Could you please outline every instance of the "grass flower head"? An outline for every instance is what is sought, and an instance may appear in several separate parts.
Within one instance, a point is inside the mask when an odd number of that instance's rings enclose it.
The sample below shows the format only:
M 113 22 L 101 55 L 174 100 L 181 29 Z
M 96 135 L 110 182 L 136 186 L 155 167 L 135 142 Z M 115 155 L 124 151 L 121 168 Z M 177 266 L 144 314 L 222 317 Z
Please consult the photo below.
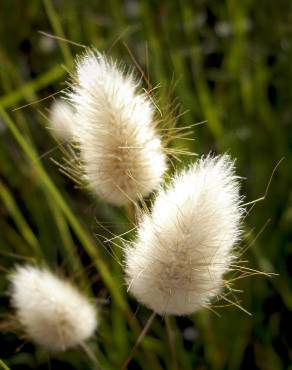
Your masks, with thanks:
M 151 213 L 144 214 L 138 227 L 137 238 L 133 245 L 126 246 L 126 277 L 129 291 L 135 296 L 137 300 L 160 314 L 172 314 L 181 315 L 190 314 L 210 304 L 211 300 L 219 294 L 224 286 L 223 276 L 228 269 L 233 258 L 232 248 L 240 239 L 240 222 L 242 215 L 241 198 L 239 194 L 239 187 L 238 180 L 234 173 L 234 164 L 228 155 L 214 157 L 209 156 L 200 160 L 188 169 L 175 176 L 171 184 L 165 189 L 161 189 L 154 202 Z
M 69 97 L 76 110 L 76 125 L 75 138 L 80 146 L 80 157 L 87 182 L 92 191 L 105 200 L 115 205 L 120 206 L 147 195 L 159 186 L 166 167 L 166 158 L 161 141 L 155 130 L 153 103 L 146 93 L 140 93 L 141 86 L 131 73 L 125 73 L 115 62 L 96 51 L 91 50 L 77 60 L 76 79 Z
M 48 270 L 27 265 L 17 267 L 10 277 L 11 285 L 11 303 L 15 311 L 17 319 L 25 333 L 28 339 L 50 351 L 63 351 L 69 348 L 77 346 L 93 335 L 97 325 L 96 315 L 96 311 L 93 305 L 69 282 L 61 279 L 53 274 Z

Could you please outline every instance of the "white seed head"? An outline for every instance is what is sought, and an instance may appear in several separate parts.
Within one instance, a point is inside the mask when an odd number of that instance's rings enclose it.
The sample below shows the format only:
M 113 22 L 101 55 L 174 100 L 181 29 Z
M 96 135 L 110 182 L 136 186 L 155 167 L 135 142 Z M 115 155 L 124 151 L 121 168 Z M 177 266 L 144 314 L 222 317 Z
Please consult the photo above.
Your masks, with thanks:
M 159 186 L 166 167 L 166 157 L 163 151 L 161 140 L 156 133 L 154 121 L 154 111 L 151 100 L 146 94 L 137 92 L 141 87 L 131 74 L 125 74 L 122 69 L 118 67 L 116 63 L 96 51 L 90 51 L 78 59 L 76 71 L 76 81 L 69 96 L 76 110 L 76 140 L 80 145 L 80 154 L 84 169 L 86 180 L 93 192 L 107 201 L 115 205 L 122 205 L 146 195 Z
M 71 141 L 73 137 L 74 127 L 74 111 L 71 105 L 65 101 L 60 99 L 56 99 L 53 103 L 50 110 L 50 115 L 49 119 L 50 127 L 52 130 L 60 140 Z
M 93 334 L 97 326 L 96 311 L 93 305 L 70 283 L 57 277 L 47 270 L 29 266 L 18 266 L 10 278 L 11 284 L 11 303 L 15 311 L 16 316 L 26 335 L 30 340 L 50 351 L 63 351 L 67 349 L 81 344 Z
M 231 250 L 235 243 L 239 242 L 240 232 L 240 222 L 242 214 L 241 199 L 239 193 L 239 186 L 237 178 L 234 174 L 234 164 L 228 155 L 213 158 L 209 156 L 200 160 L 190 168 L 175 176 L 172 182 L 165 190 L 161 189 L 154 202 L 151 214 L 144 214 L 138 227 L 137 239 L 133 244 L 126 246 L 126 278 L 129 290 L 137 300 L 160 314 L 172 314 L 183 315 L 190 314 L 210 304 L 211 299 L 219 294 L 224 285 L 223 275 L 228 269 L 233 258 Z

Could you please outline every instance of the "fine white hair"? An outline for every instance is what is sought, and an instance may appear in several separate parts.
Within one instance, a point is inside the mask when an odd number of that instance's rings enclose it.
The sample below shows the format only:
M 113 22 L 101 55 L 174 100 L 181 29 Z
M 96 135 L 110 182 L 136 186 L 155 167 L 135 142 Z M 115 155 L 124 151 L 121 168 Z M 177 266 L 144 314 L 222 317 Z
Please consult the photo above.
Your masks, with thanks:
M 29 265 L 17 266 L 15 270 L 10 276 L 11 288 L 10 287 L 11 304 L 15 311 L 16 317 L 28 339 L 50 351 L 63 351 L 69 348 L 82 344 L 87 339 L 93 335 L 97 325 L 97 312 L 93 305 L 68 281 L 62 279 L 54 275 L 48 270 L 44 268 L 39 268 Z
M 136 241 L 126 245 L 126 279 L 129 291 L 138 301 L 144 304 L 159 314 L 170 314 L 183 315 L 190 314 L 204 307 L 208 306 L 213 298 L 219 295 L 224 285 L 223 275 L 228 269 L 234 257 L 232 247 L 239 241 L 241 232 L 240 223 L 243 212 L 242 200 L 239 194 L 239 181 L 234 172 L 234 163 L 228 155 L 214 157 L 208 156 L 199 160 L 195 164 L 175 176 L 169 187 L 160 190 L 153 204 L 151 213 L 144 213 L 138 226 L 137 237 Z
M 76 111 L 76 119 L 75 140 L 80 146 L 80 157 L 86 180 L 91 190 L 106 201 L 118 206 L 123 205 L 147 195 L 159 186 L 166 168 L 166 158 L 161 141 L 155 129 L 154 110 L 152 102 L 147 93 L 142 93 L 140 83 L 136 81 L 132 73 L 124 73 L 123 69 L 114 62 L 95 50 L 90 50 L 77 59 L 76 77 L 68 96 Z

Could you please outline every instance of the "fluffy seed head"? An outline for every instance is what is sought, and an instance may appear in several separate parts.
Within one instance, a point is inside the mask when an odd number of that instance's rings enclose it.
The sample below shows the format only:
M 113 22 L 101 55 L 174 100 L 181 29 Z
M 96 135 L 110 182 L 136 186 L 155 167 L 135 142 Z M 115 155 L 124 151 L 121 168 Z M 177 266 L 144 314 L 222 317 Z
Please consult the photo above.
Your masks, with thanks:
M 239 225 L 242 214 L 241 199 L 239 195 L 239 186 L 237 178 L 234 174 L 234 164 L 228 155 L 213 158 L 209 156 L 200 160 L 194 165 L 176 176 L 166 190 L 161 189 L 154 202 L 151 214 L 144 214 L 138 227 L 137 240 L 131 245 L 126 246 L 126 278 L 129 290 L 139 301 L 160 314 L 174 314 L 181 315 L 190 314 L 201 308 L 209 305 L 212 298 L 219 294 L 224 284 L 223 277 L 233 258 L 231 251 L 234 244 L 239 241 L 240 233 Z
M 50 115 L 49 119 L 50 127 L 59 139 L 66 141 L 71 141 L 73 137 L 74 121 L 74 111 L 71 105 L 65 101 L 60 99 L 56 99 L 53 103 L 50 110 Z
M 41 269 L 29 265 L 25 266 L 18 266 L 10 278 L 11 284 L 11 303 L 15 311 L 16 316 L 24 331 L 27 337 L 37 344 L 42 346 L 49 351 L 62 351 L 81 344 L 93 334 L 97 325 L 95 309 L 81 293 L 70 283 L 55 276 L 46 269 Z
M 155 131 L 154 118 L 154 110 L 150 98 L 145 94 L 139 93 L 140 85 L 131 74 L 125 74 L 115 63 L 96 51 L 90 51 L 77 60 L 76 81 L 69 96 L 77 112 L 75 138 L 80 145 L 80 153 L 87 182 L 92 190 L 98 195 L 110 203 L 117 205 L 122 205 L 146 195 L 159 186 L 166 167 L 166 157 L 163 151 L 161 142 Z

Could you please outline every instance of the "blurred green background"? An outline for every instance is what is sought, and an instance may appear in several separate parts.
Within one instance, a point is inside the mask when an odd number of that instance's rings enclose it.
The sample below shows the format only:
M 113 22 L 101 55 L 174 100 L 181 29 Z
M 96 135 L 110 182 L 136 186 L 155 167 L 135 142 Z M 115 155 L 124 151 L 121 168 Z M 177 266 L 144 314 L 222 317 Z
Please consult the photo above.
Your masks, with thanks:
M 15 111 L 19 107 L 47 97 L 63 88 L 75 54 L 82 52 L 82 47 L 50 38 L 38 31 L 42 31 L 89 46 L 94 46 L 133 65 L 128 48 L 156 87 L 162 105 L 176 98 L 185 113 L 177 123 L 181 126 L 207 121 L 193 129 L 194 142 L 173 142 L 174 147 L 183 145 L 200 155 L 212 151 L 220 153 L 227 151 L 236 158 L 238 175 L 245 177 L 242 188 L 248 202 L 263 196 L 274 168 L 281 158 L 286 157 L 274 173 L 266 199 L 256 204 L 246 219 L 244 247 L 250 246 L 244 258 L 250 260 L 248 267 L 280 274 L 272 278 L 257 276 L 237 281 L 236 288 L 244 291 L 238 297 L 250 316 L 233 306 L 218 309 L 219 317 L 207 310 L 186 318 L 172 318 L 167 322 L 161 318 L 156 318 L 128 368 L 153 370 L 258 369 L 269 370 L 292 369 L 291 329 L 292 215 L 292 3 L 288 0 L 197 1 L 183 0 L 156 1 L 142 0 L 73 1 L 57 0 L 0 0 L 0 316 L 0 357 L 10 369 L 93 369 L 94 365 L 84 352 L 78 349 L 57 355 L 50 355 L 5 330 L 9 306 L 6 273 L 15 263 L 35 259 L 45 259 L 50 266 L 70 276 L 85 290 L 91 282 L 90 294 L 95 295 L 100 306 L 100 327 L 96 337 L 89 345 L 103 369 L 115 370 L 121 368 L 151 312 L 127 297 L 120 268 L 103 244 L 101 238 L 127 231 L 131 226 L 123 211 L 107 205 L 76 188 L 70 180 L 60 173 L 52 159 L 62 161 L 62 153 L 46 128 L 47 123 L 43 116 L 52 102 L 52 97 Z M 0 361 L 0 369 L 6 368 Z

